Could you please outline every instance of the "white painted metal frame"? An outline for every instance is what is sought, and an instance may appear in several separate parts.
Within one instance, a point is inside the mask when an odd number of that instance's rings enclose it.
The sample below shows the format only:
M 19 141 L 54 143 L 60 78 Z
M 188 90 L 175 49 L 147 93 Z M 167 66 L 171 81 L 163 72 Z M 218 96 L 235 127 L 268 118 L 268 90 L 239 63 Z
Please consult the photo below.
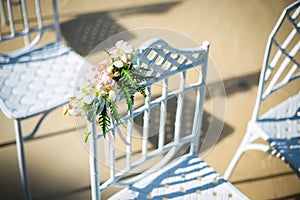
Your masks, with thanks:
M 23 0 L 16 1 L 8 0 L 0 3 L 2 25 L 0 31 L 0 41 L 1 45 L 5 45 L 20 38 L 24 40 L 24 45 L 21 47 L 8 52 L 0 52 L 0 108 L 7 117 L 14 120 L 16 143 L 19 167 L 24 193 L 25 200 L 31 199 L 31 195 L 26 166 L 24 147 L 24 140 L 33 138 L 44 119 L 50 111 L 68 102 L 68 98 L 74 94 L 72 88 L 75 83 L 75 79 L 84 61 L 80 56 L 61 43 L 60 27 L 59 26 L 57 4 L 56 0 L 52 0 L 52 10 L 53 19 L 51 23 L 43 21 L 41 5 L 40 0 L 29 1 Z M 41 118 L 30 134 L 24 136 L 21 125 L 23 120 L 35 116 L 41 114 Z M 45 44 L 40 42 L 42 37 L 49 29 L 55 32 L 55 39 Z M 36 13 L 28 13 L 28 6 L 34 6 Z
M 147 96 L 142 106 L 137 108 L 131 108 L 126 116 L 122 118 L 122 122 L 127 126 L 127 131 L 126 136 L 129 143 L 126 148 L 126 167 L 117 172 L 116 167 L 116 153 L 114 148 L 106 148 L 110 153 L 110 175 L 108 179 L 100 185 L 99 181 L 97 144 L 97 140 L 103 137 L 102 133 L 97 133 L 95 127 L 95 121 L 89 124 L 93 136 L 89 138 L 90 160 L 90 169 L 92 196 L 92 200 L 99 200 L 102 192 L 111 186 L 131 186 L 140 181 L 144 181 L 150 176 L 158 172 L 171 161 L 181 147 L 188 144 L 191 148 L 183 159 L 190 157 L 198 157 L 199 142 L 200 136 L 203 111 L 203 106 L 205 95 L 206 79 L 209 43 L 205 41 L 201 47 L 190 49 L 176 49 L 167 44 L 164 40 L 158 39 L 152 39 L 145 42 L 138 51 L 137 56 L 142 62 L 141 66 L 146 66 L 152 70 L 146 74 L 157 78 L 145 83 Z M 194 117 L 193 117 L 191 133 L 187 135 L 181 135 L 181 130 L 183 115 L 183 106 L 185 102 L 184 96 L 189 91 L 195 91 L 196 93 Z M 141 158 L 132 162 L 132 146 L 133 118 L 143 113 L 142 142 Z M 160 113 L 158 139 L 157 143 L 158 147 L 150 152 L 148 151 L 149 135 L 150 113 L 155 105 L 160 105 Z M 177 97 L 177 103 L 175 119 L 173 141 L 166 143 L 165 138 L 166 131 L 165 126 L 167 112 L 167 101 L 173 97 Z M 128 180 L 122 180 L 129 172 L 158 155 L 164 156 L 160 160 L 144 172 L 140 174 L 135 175 Z M 198 68 L 199 78 L 195 83 L 187 84 L 187 71 L 192 68 Z M 151 86 L 159 81 L 162 85 L 161 95 L 151 99 Z M 179 75 L 179 87 L 173 91 L 169 91 L 168 86 L 170 80 L 174 75 Z M 115 136 L 116 129 L 119 124 L 113 123 L 111 130 L 112 135 Z M 240 195 L 240 192 L 230 185 L 230 189 Z M 115 198 L 117 199 L 122 198 L 127 198 L 122 195 Z M 248 199 L 241 194 L 242 198 L 237 199 Z M 228 199 L 227 195 L 224 199 Z
M 297 131 L 285 131 L 286 128 L 283 127 L 277 130 L 272 130 L 271 126 L 282 126 L 275 121 L 268 124 L 263 122 L 262 119 L 275 119 L 279 117 L 288 117 L 294 114 L 298 107 L 292 105 L 299 103 L 299 87 L 295 88 L 298 92 L 296 95 L 279 104 L 262 115 L 261 106 L 266 99 L 271 99 L 273 93 L 284 90 L 284 86 L 300 77 L 299 68 L 299 58 L 300 40 L 299 42 L 300 26 L 299 16 L 300 10 L 300 1 L 296 1 L 284 10 L 268 39 L 263 65 L 260 77 L 258 89 L 258 93 L 251 120 L 249 121 L 245 135 L 242 141 L 228 167 L 224 175 L 224 179 L 228 179 L 231 175 L 237 163 L 243 154 L 245 152 L 249 150 L 257 150 L 274 154 L 278 153 L 268 145 L 258 143 L 254 143 L 259 137 L 266 141 L 270 138 L 291 138 L 297 136 Z M 290 30 L 283 42 L 279 42 L 276 37 L 278 32 Z M 286 124 L 285 125 L 296 129 L 296 124 Z M 280 110 L 284 110 L 285 113 L 288 108 L 289 112 L 282 114 Z M 286 29 L 288 25 L 290 29 Z

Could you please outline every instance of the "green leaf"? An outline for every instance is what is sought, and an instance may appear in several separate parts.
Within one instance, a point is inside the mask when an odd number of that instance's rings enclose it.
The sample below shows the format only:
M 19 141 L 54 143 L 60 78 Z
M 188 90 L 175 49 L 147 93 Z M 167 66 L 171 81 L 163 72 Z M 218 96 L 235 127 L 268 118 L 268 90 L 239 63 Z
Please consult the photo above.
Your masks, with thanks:
M 117 123 L 121 123 L 121 119 L 119 114 L 117 108 L 116 104 L 112 101 L 108 95 L 107 94 L 106 99 L 107 101 L 112 114 L 113 114 L 113 116 Z
M 146 75 L 141 72 L 142 70 L 146 71 L 150 71 L 149 70 L 140 68 L 140 70 L 133 70 L 131 71 L 131 75 L 136 82 L 139 83 L 145 82 L 154 78 L 155 77 L 149 76 L 144 76 Z
M 91 131 L 89 131 L 85 130 L 83 137 L 84 142 L 86 143 L 90 134 L 91 134 Z
M 69 110 L 67 106 L 66 107 L 65 105 L 63 114 L 66 115 L 67 115 L 67 114 Z
M 122 72 L 125 78 L 128 82 L 128 83 L 134 87 L 136 89 L 137 88 L 136 83 L 133 78 L 130 71 L 128 70 L 122 70 Z
M 144 76 L 146 75 L 141 72 L 144 71 L 149 71 L 149 69 L 139 68 L 140 69 L 135 69 L 129 70 L 123 69 L 121 73 L 122 75 L 118 82 L 119 87 L 120 87 L 124 94 L 125 95 L 128 107 L 128 111 L 133 104 L 133 96 L 132 96 L 135 92 L 139 92 L 140 93 L 145 97 L 146 97 L 145 89 L 143 85 L 144 84 L 149 80 L 153 79 L 153 77 L 151 76 Z
M 106 135 L 106 134 L 108 131 L 110 127 L 110 117 L 108 115 L 106 105 L 104 105 L 104 107 L 99 116 L 99 124 L 101 129 L 103 133 L 104 139 Z
M 133 104 L 132 98 L 132 94 L 129 89 L 125 86 L 123 86 L 125 85 L 121 86 L 121 88 L 125 96 L 127 104 L 127 110 L 129 110 Z

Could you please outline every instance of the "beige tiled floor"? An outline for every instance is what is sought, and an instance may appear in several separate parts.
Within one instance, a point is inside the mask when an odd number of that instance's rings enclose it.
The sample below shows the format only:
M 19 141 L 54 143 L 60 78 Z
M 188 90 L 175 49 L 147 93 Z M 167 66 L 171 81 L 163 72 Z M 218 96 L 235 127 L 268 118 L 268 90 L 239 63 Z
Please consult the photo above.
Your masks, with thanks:
M 104 38 L 121 31 L 147 27 L 157 27 L 171 29 L 185 34 L 200 43 L 204 40 L 209 40 L 211 44 L 211 57 L 223 78 L 227 94 L 226 104 L 225 129 L 221 139 L 209 154 L 203 158 L 219 172 L 223 174 L 239 143 L 243 136 L 247 122 L 250 118 L 256 95 L 258 78 L 268 35 L 284 8 L 292 2 L 283 0 L 266 1 L 256 0 L 249 1 L 229 0 L 225 1 L 217 0 L 206 1 L 202 0 L 163 1 L 153 0 L 145 1 L 131 0 L 117 1 L 89 0 L 85 1 L 71 0 L 59 0 L 59 7 L 62 30 L 62 34 L 66 43 L 85 56 L 98 41 L 98 37 L 85 39 L 77 36 L 80 23 L 85 23 L 82 29 L 86 28 L 93 23 L 90 19 L 97 18 L 103 18 L 107 22 L 110 31 L 103 33 Z M 88 161 L 88 154 L 84 146 L 79 139 L 72 119 L 62 116 L 62 110 L 58 109 L 48 116 L 38 134 L 40 138 L 25 143 L 28 168 L 32 192 L 34 199 L 90 199 Z M 300 182 L 296 175 L 282 162 L 262 152 L 248 152 L 238 165 L 230 181 L 244 193 L 252 199 L 296 199 L 300 198 Z M 0 117 L 0 143 L 5 145 L 0 145 L 0 199 L 22 199 L 22 190 L 18 171 L 15 145 L 10 143 L 14 138 L 12 121 L 7 119 L 1 112 Z M 30 131 L 36 119 L 26 121 L 24 125 L 25 131 Z M 110 190 L 104 193 L 104 199 L 115 191 Z

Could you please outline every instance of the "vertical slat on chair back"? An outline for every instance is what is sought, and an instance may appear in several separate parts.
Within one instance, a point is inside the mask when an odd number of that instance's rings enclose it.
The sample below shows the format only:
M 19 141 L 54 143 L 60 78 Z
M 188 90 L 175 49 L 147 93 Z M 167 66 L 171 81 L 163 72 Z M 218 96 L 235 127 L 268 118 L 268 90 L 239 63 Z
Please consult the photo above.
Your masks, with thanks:
M 184 101 L 184 93 L 186 78 L 186 71 L 184 71 L 180 73 L 180 83 L 179 90 L 180 92 L 177 97 L 178 98 L 177 103 L 176 113 L 175 124 L 174 137 L 174 141 L 175 143 L 179 143 L 180 137 L 181 126 L 182 120 L 182 116 Z
M 165 126 L 167 115 L 167 102 L 168 84 L 168 79 L 164 79 L 162 83 L 162 95 L 163 101 L 161 102 L 160 117 L 159 131 L 159 135 L 158 148 L 161 149 L 162 149 L 165 143 L 165 136 L 166 132 L 165 130 Z
M 161 161 L 154 166 L 153 170 L 160 167 L 166 163 L 183 145 L 191 145 L 190 154 L 196 154 L 198 150 L 199 141 L 202 117 L 206 83 L 205 84 L 209 44 L 205 42 L 202 47 L 182 50 L 171 47 L 165 41 L 158 39 L 153 39 L 144 43 L 139 50 L 136 57 L 140 60 L 141 65 L 149 69 L 145 75 L 154 77 L 149 81 L 145 82 L 145 91 L 147 95 L 142 106 L 135 108 L 133 107 L 129 110 L 127 115 L 121 119 L 126 126 L 126 138 L 129 145 L 126 145 L 125 162 L 123 169 L 117 168 L 115 161 L 117 160 L 116 147 L 106 140 L 110 147 L 104 149 L 109 151 L 110 178 L 100 186 L 101 191 L 105 190 L 109 185 L 128 184 L 133 182 L 137 176 L 128 182 L 123 183 L 117 182 L 129 172 L 143 164 L 149 160 L 157 156 L 162 156 Z M 188 135 L 181 135 L 183 123 L 183 112 L 185 100 L 185 94 L 196 91 L 195 99 L 193 99 L 195 105 L 195 109 L 191 115 L 191 122 L 192 126 L 191 131 Z M 133 140 L 134 118 L 143 115 L 141 134 L 141 158 L 134 161 L 132 157 L 133 151 Z M 172 141 L 165 141 L 166 135 L 166 125 L 168 100 L 177 97 L 176 112 L 173 135 Z M 157 139 L 157 147 L 149 151 L 150 125 L 154 120 L 158 121 L 157 127 L 159 127 Z M 187 71 L 193 68 L 197 69 L 198 79 L 191 84 L 188 84 L 187 77 Z M 172 92 L 169 88 L 169 79 L 179 74 L 179 87 Z M 161 83 L 161 92 L 158 96 L 152 93 L 152 87 L 159 82 Z M 113 123 L 112 132 L 113 137 L 118 137 L 118 129 L 121 125 Z M 151 115 L 155 106 L 160 106 L 158 117 L 154 119 Z M 98 139 L 102 137 L 102 134 L 98 134 Z
M 192 135 L 197 135 L 191 143 L 193 147 L 198 141 L 199 135 L 195 134 L 200 133 L 201 121 L 199 121 L 202 116 L 205 89 L 206 67 L 208 55 L 208 43 L 204 43 L 204 50 L 195 49 L 183 50 L 175 49 L 162 40 L 157 40 L 154 42 L 150 40 L 144 44 L 146 47 L 139 56 L 143 65 L 153 70 L 146 75 L 156 77 L 162 82 L 161 95 L 154 100 L 150 101 L 151 91 L 150 92 L 151 87 L 147 87 L 148 95 L 145 100 L 146 112 L 144 112 L 144 119 L 143 132 L 144 136 L 143 139 L 148 141 L 148 136 L 151 107 L 157 104 L 160 104 L 160 116 L 158 138 L 158 150 L 162 150 L 165 145 L 166 128 L 167 102 L 174 94 L 168 93 L 169 79 L 172 75 L 179 74 L 179 87 L 176 91 L 177 102 L 176 111 L 173 140 L 175 145 L 180 142 L 181 137 L 180 133 L 182 128 L 183 108 L 185 101 L 184 97 L 185 93 L 188 88 L 187 79 L 187 70 L 194 67 L 201 66 L 199 79 L 194 89 L 196 89 L 196 104 Z M 146 141 L 143 145 L 144 152 L 146 152 Z M 193 57 L 193 55 L 199 53 L 197 57 Z M 152 45 L 147 44 L 152 42 Z
M 143 120 L 143 127 L 142 144 L 142 156 L 145 160 L 147 158 L 148 150 L 148 145 L 149 129 L 151 109 L 150 103 L 151 99 L 151 87 L 146 87 L 146 90 L 145 90 L 148 95 L 145 99 L 145 108 Z
M 269 37 L 266 49 L 263 66 L 260 78 L 258 96 L 252 118 L 253 121 L 259 118 L 260 112 L 262 102 L 278 90 L 282 88 L 292 81 L 300 77 L 300 64 L 300 56 L 299 52 L 300 46 L 300 2 L 298 1 L 285 9 L 274 28 Z
M 55 41 L 60 41 L 61 39 L 58 18 L 57 4 L 56 0 L 52 0 L 52 12 L 48 12 L 50 10 L 49 7 L 42 9 L 40 0 L 22 0 L 16 1 L 8 0 L 6 1 L 1 1 L 1 20 L 2 22 L 0 34 L 0 43 L 9 41 L 10 40 L 23 37 L 24 42 L 23 46 L 13 50 L 10 54 L 19 54 L 27 50 L 32 48 L 38 44 L 44 33 L 48 30 L 54 30 L 56 35 L 55 37 Z M 46 9 L 47 14 L 51 15 L 52 20 L 43 21 L 42 10 L 45 11 Z M 42 3 L 47 5 L 51 1 L 46 1 Z

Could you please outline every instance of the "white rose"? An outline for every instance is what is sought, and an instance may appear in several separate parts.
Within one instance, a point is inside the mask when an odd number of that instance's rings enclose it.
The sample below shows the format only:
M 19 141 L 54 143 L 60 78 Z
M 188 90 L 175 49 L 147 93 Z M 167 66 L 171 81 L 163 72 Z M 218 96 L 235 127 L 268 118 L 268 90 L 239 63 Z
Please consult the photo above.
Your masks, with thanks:
M 112 64 L 118 68 L 122 68 L 123 66 L 123 62 L 119 61 L 116 61 Z

